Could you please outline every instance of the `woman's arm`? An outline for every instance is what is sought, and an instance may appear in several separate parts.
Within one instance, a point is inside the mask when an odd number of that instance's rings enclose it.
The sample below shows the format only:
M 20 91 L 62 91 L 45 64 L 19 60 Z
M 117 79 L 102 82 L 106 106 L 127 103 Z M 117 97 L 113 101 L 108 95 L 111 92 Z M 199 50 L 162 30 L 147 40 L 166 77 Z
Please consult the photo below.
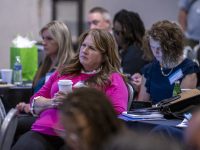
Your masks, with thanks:
M 122 113 L 122 112 L 127 110 L 128 98 L 128 90 L 126 85 L 121 75 L 117 73 L 113 73 L 111 76 L 110 81 L 111 79 L 111 85 L 108 86 L 105 90 L 106 95 L 109 97 L 113 106 L 115 111 L 118 115 Z
M 58 72 L 57 71 L 55 72 L 51 75 L 49 79 L 43 86 L 40 90 L 31 97 L 30 102 L 31 103 L 34 97 L 43 96 L 41 97 L 49 98 L 49 100 L 52 96 L 51 95 L 51 89 L 54 82 L 57 78 L 58 76 Z
M 49 79 L 38 92 L 34 94 L 31 98 L 30 103 L 30 107 L 31 111 L 33 114 L 37 114 L 37 115 L 42 111 L 48 108 L 53 107 L 53 98 L 54 98 L 51 94 L 51 92 L 52 86 L 54 82 L 57 78 L 58 74 L 58 72 L 54 72 L 56 73 L 53 73 Z
M 34 97 L 34 99 L 32 101 L 30 108 L 32 114 L 34 115 L 38 115 L 44 110 L 48 108 L 54 108 L 54 103 L 53 99 L 46 98 L 41 96 L 37 96 L 39 97 Z
M 150 101 L 150 96 L 146 91 L 145 82 L 146 84 L 146 79 L 143 75 L 142 77 L 142 81 L 139 93 L 137 101 Z
M 62 105 L 62 101 L 66 96 L 68 94 L 61 92 L 57 92 L 54 96 L 54 97 L 50 99 L 51 98 L 47 98 L 40 96 L 34 98 L 31 104 L 31 113 L 36 115 L 40 114 L 43 110 L 50 108 L 57 108 L 61 103 Z
M 196 88 L 197 84 L 197 74 L 195 73 L 191 73 L 193 74 L 189 74 L 184 77 L 181 83 L 181 88 L 186 89 L 192 89 Z

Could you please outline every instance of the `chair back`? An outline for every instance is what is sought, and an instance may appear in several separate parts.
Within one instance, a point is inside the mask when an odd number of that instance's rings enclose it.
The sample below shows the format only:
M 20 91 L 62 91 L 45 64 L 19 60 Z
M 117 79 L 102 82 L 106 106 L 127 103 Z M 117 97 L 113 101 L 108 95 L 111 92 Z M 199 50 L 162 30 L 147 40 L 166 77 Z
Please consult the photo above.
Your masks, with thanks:
M 183 50 L 183 57 L 186 58 L 193 60 L 195 57 L 195 55 L 192 48 L 190 47 L 192 46 L 185 46 Z
M 195 61 L 199 66 L 200 62 L 200 44 L 196 45 L 193 49 L 195 54 Z
M 183 57 L 186 58 L 187 58 L 195 62 L 199 65 L 200 59 L 199 57 L 200 53 L 199 55 L 200 51 L 199 52 L 200 48 L 200 45 L 199 44 L 195 46 L 194 46 L 193 50 L 190 46 L 185 46 L 183 52 Z
M 5 107 L 4 107 L 1 96 L 0 98 L 0 125 L 1 125 L 6 115 Z
M 13 140 L 17 126 L 18 119 L 17 118 L 17 113 L 18 113 L 17 109 L 12 108 L 8 113 L 3 121 L 3 122 L 0 129 L 0 150 L 10 150 L 11 148 L 11 146 L 13 142 Z
M 127 111 L 129 111 L 134 97 L 134 92 L 135 94 L 133 86 L 132 87 L 131 83 L 127 82 L 126 84 L 128 89 L 128 100 Z

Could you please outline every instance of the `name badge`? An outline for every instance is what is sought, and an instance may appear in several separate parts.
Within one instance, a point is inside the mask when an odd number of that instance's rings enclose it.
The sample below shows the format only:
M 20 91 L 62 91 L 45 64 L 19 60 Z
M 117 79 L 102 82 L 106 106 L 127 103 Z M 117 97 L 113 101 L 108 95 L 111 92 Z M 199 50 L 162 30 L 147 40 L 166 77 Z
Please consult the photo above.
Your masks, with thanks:
M 172 74 L 168 77 L 171 85 L 176 81 L 180 79 L 182 76 L 183 78 L 183 74 L 182 69 L 180 69 L 178 70 Z

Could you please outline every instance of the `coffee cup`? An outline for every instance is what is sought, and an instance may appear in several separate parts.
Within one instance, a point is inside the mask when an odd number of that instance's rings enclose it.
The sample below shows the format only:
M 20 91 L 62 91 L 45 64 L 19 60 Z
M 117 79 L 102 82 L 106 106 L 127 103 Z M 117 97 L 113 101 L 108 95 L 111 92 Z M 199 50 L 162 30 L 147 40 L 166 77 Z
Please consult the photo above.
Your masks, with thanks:
M 65 93 L 73 92 L 72 91 L 72 86 L 73 82 L 70 80 L 59 80 L 58 83 L 59 91 L 61 91 Z
M 11 84 L 12 80 L 12 69 L 1 69 L 1 75 L 2 81 L 7 83 L 10 84 Z

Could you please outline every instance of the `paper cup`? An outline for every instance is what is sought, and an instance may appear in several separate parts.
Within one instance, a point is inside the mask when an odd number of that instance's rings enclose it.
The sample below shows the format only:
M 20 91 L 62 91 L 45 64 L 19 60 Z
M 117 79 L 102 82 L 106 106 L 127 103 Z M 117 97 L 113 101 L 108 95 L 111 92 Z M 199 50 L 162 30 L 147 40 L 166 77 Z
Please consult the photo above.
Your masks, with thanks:
M 1 69 L 1 77 L 3 82 L 6 82 L 10 84 L 12 81 L 12 69 Z
M 70 80 L 59 80 L 58 83 L 59 91 L 61 91 L 65 93 L 73 92 L 72 91 L 72 86 L 73 82 Z

